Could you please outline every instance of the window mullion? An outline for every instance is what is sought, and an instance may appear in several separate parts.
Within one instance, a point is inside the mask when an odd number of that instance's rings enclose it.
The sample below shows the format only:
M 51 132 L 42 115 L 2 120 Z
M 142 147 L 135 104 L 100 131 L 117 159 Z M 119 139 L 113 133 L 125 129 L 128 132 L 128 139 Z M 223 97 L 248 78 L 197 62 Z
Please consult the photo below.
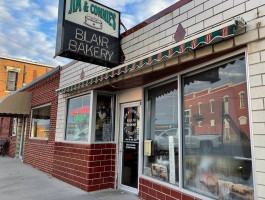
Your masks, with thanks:
M 94 142 L 95 138 L 95 126 L 96 118 L 96 114 L 90 114 L 90 118 L 89 131 L 90 134 L 88 138 L 88 143 L 90 144 Z M 92 91 L 91 93 L 91 97 L 90 108 L 92 108 L 90 112 L 91 113 L 96 113 L 96 107 L 97 97 L 97 93 L 96 91 Z
M 178 137 L 179 137 L 178 141 L 179 161 L 179 187 L 182 188 L 183 188 L 183 154 L 183 147 L 182 126 L 182 107 L 182 86 L 181 77 L 179 74 L 178 79 Z

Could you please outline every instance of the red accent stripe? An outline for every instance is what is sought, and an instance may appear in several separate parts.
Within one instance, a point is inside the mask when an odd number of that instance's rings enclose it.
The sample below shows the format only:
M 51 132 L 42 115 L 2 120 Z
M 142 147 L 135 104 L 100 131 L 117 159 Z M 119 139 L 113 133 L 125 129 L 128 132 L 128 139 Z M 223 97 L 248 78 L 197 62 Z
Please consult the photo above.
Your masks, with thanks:
M 152 56 L 148 57 L 148 64 L 151 64 L 152 62 Z
M 172 48 L 168 50 L 168 56 L 171 57 L 173 53 L 173 48 Z
M 192 40 L 192 45 L 191 43 L 193 49 L 194 48 L 195 48 L 197 44 L 197 39 L 193 39 L 195 40 Z
M 143 60 L 140 60 L 140 66 L 138 67 L 142 67 L 143 65 Z
M 181 44 L 179 50 L 179 51 L 181 54 L 184 50 L 184 44 Z
M 162 53 L 159 53 L 158 56 L 158 61 L 160 61 L 162 57 Z
M 207 35 L 206 36 L 206 43 L 209 43 L 210 42 L 212 38 L 212 34 L 211 33 Z
M 222 29 L 222 36 L 228 36 L 228 27 L 226 27 Z

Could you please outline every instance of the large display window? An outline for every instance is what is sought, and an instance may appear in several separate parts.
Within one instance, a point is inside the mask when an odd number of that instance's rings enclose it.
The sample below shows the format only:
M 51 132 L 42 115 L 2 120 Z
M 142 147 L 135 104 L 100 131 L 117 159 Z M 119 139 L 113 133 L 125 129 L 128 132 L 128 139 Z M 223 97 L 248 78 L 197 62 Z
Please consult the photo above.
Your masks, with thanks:
M 66 127 L 65 140 L 70 141 L 75 141 L 88 142 L 89 131 L 90 115 L 90 94 L 74 98 L 68 100 L 67 118 Z
M 216 199 L 254 199 L 254 195 L 252 171 L 251 140 L 249 125 L 249 121 L 246 72 L 246 64 L 244 56 L 242 55 L 209 66 L 199 70 L 183 75 L 178 75 L 180 86 L 177 81 L 168 81 L 145 89 L 145 118 L 144 141 L 144 159 L 143 174 L 161 181 L 177 185 L 187 190 L 207 196 Z
M 151 177 L 173 184 L 178 184 L 179 179 L 178 170 L 179 166 L 178 161 L 178 85 L 177 80 L 169 82 L 146 89 L 145 114 L 145 137 L 144 135 L 145 143 L 144 170 L 144 174 Z
M 244 57 L 229 61 L 211 69 L 194 74 L 186 74 L 182 80 L 183 84 L 183 113 L 191 104 L 193 109 L 193 113 L 188 120 L 183 123 L 184 128 L 183 137 L 184 150 L 183 148 L 184 158 L 184 187 L 190 190 L 219 199 L 254 199 L 251 155 L 250 136 L 249 123 L 247 119 L 245 123 L 240 123 L 240 118 L 248 119 L 247 89 L 246 74 L 246 66 Z

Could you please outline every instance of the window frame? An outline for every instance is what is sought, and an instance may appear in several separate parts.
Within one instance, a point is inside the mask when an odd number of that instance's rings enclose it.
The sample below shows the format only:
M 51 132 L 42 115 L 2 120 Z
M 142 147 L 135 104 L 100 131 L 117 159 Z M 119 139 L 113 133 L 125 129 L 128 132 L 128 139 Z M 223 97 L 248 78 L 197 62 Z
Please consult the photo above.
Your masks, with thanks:
M 210 102 L 210 113 L 214 113 L 214 99 L 211 99 Z
M 17 90 L 17 88 L 18 76 L 19 72 L 14 70 L 8 70 L 7 73 L 6 87 L 6 91 L 8 91 L 12 92 Z M 14 89 L 12 90 L 8 90 L 11 88 L 8 88 L 8 83 L 12 81 L 9 81 L 9 73 L 15 73 L 16 75 Z
M 50 106 L 52 110 L 52 108 L 51 103 L 46 103 L 48 104 L 39 105 L 41 106 L 32 107 L 31 109 L 30 124 L 29 135 L 29 139 L 38 140 L 47 140 L 49 139 L 49 135 L 48 137 L 40 138 L 42 137 L 31 137 L 32 123 L 33 109 L 36 109 L 48 106 Z M 51 116 L 51 111 L 50 114 Z
M 115 94 L 110 92 L 102 91 L 98 91 L 96 90 L 92 92 L 94 93 L 93 98 L 94 105 L 93 103 L 92 114 L 94 110 L 95 112 L 97 108 L 97 99 L 98 95 L 107 96 L 111 97 L 111 107 L 112 105 L 111 112 L 111 120 L 112 128 L 111 126 L 112 136 L 112 140 L 110 141 L 95 141 L 96 125 L 96 114 L 92 116 L 92 123 L 93 123 L 91 127 L 92 128 L 91 133 L 94 133 L 92 134 L 91 135 L 91 144 L 114 143 L 115 143 L 116 139 L 115 134 L 115 114 L 114 114 L 116 109 L 115 100 Z
M 65 143 L 80 144 L 100 144 L 105 143 L 103 144 L 110 143 L 116 143 L 116 137 L 117 137 L 115 132 L 116 124 L 116 118 L 115 114 L 116 110 L 116 97 L 114 92 L 102 91 L 93 90 L 87 92 L 74 95 L 66 97 L 65 102 L 65 116 L 64 121 L 63 140 L 61 140 Z M 90 113 L 91 113 L 89 117 L 89 125 L 88 129 L 89 133 L 88 137 L 88 141 L 74 141 L 66 140 L 67 120 L 68 112 L 68 106 L 70 99 L 81 97 L 86 95 L 90 95 Z M 95 131 L 96 115 L 92 114 L 96 111 L 97 101 L 97 95 L 99 94 L 101 95 L 112 96 L 112 105 L 113 107 L 111 111 L 112 123 L 112 128 L 111 128 L 113 135 L 113 140 L 111 141 L 95 141 Z
M 246 48 L 243 48 L 215 59 L 206 62 L 195 66 L 164 78 L 154 82 L 147 84 L 143 87 L 144 96 L 143 102 L 145 102 L 146 94 L 145 92 L 146 88 L 150 88 L 156 85 L 165 83 L 173 78 L 177 78 L 179 87 L 178 90 L 178 108 L 179 106 L 178 113 L 178 121 L 180 125 L 178 129 L 179 143 L 179 173 L 179 184 L 175 185 L 162 181 L 156 179 L 143 174 L 143 168 L 144 158 L 143 151 L 140 156 L 142 164 L 141 169 L 139 176 L 151 181 L 173 189 L 177 189 L 179 191 L 198 198 L 208 200 L 212 200 L 212 198 L 195 192 L 184 187 L 184 177 L 183 146 L 182 142 L 183 140 L 182 130 L 183 126 L 183 122 L 182 118 L 184 115 L 182 107 L 184 102 L 182 98 L 182 90 L 183 90 L 181 81 L 183 76 L 187 74 L 191 75 L 195 74 L 212 69 L 216 67 L 229 62 L 237 58 L 244 57 L 245 59 L 246 76 L 247 90 L 246 92 L 248 96 L 246 103 L 250 102 L 250 84 L 248 68 L 249 68 L 248 59 L 248 54 Z M 249 123 L 248 125 L 250 129 L 250 141 L 251 153 L 253 154 L 254 150 L 253 137 L 251 111 L 251 105 L 248 105 Z M 254 193 L 254 197 L 258 196 L 257 195 L 257 191 L 254 161 L 254 157 L 252 155 L 251 159 L 252 167 L 252 176 Z M 143 129 L 142 140 L 144 141 L 145 132 L 144 128 L 145 121 L 144 117 L 143 124 Z M 143 116 L 145 116 L 145 103 L 143 107 L 144 112 Z M 144 148 L 144 144 L 142 144 L 142 148 Z
M 14 117 L 10 119 L 13 119 L 11 121 L 10 132 L 10 136 L 17 136 L 18 128 L 18 117 Z M 15 128 L 15 134 L 13 134 L 13 129 Z M 14 123 L 15 119 L 16 121 L 15 127 L 14 127 Z
M 202 102 L 199 102 L 198 105 L 198 115 L 202 115 L 203 114 L 202 111 Z
M 92 114 L 89 115 L 89 125 L 88 129 L 89 133 L 88 137 L 88 141 L 76 141 L 66 140 L 67 121 L 67 119 L 69 110 L 68 109 L 69 101 L 72 99 L 88 95 L 90 95 L 90 108 L 91 108 L 90 112 L 92 113 L 93 107 L 92 108 L 93 104 L 94 93 L 93 91 L 89 91 L 89 92 L 84 93 L 67 97 L 66 99 L 65 108 L 65 117 L 64 121 L 63 142 L 68 143 L 86 144 L 90 144 L 91 142 L 91 130 Z
M 245 108 L 245 91 L 240 91 L 239 93 L 239 97 L 240 109 L 241 109 Z M 243 98 L 240 97 L 243 95 Z

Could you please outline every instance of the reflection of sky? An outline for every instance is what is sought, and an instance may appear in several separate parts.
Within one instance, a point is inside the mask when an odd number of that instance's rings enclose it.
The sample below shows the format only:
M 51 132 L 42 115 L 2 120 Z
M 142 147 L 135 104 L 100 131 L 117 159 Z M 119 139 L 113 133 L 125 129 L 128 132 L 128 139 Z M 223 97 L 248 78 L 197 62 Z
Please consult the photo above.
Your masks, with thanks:
M 50 119 L 33 119 L 37 122 L 37 126 L 45 126 L 45 129 L 48 130 L 49 130 L 50 124 Z
M 156 124 L 177 124 L 177 112 L 178 114 L 177 107 L 177 101 L 178 97 L 177 94 L 177 90 L 174 91 L 164 95 L 157 98 L 156 99 Z
M 209 88 L 216 88 L 231 82 L 235 84 L 246 81 L 246 76 L 245 59 L 237 60 L 233 63 L 229 63 L 223 68 L 220 67 L 218 71 L 220 80 L 213 83 L 209 81 L 200 81 L 195 79 L 201 79 L 205 77 L 205 73 L 200 73 L 193 76 L 195 81 L 190 83 L 184 87 L 184 94 L 188 94 L 193 92 L 197 92 Z M 177 124 L 177 112 L 178 114 L 177 107 L 178 99 L 177 94 L 177 90 L 156 98 L 156 122 L 155 120 L 156 125 L 168 125 Z
M 241 59 L 243 60 L 236 60 L 235 63 L 228 63 L 225 68 L 219 68 L 219 78 L 220 80 L 211 84 L 210 81 L 202 81 L 196 80 L 196 78 L 200 78 L 206 75 L 203 72 L 199 74 L 194 75 L 194 77 L 195 81 L 190 83 L 184 87 L 184 94 L 188 94 L 194 92 L 196 92 L 209 88 L 213 89 L 229 83 L 230 82 L 234 83 L 235 84 L 246 81 L 246 76 L 245 59 Z

